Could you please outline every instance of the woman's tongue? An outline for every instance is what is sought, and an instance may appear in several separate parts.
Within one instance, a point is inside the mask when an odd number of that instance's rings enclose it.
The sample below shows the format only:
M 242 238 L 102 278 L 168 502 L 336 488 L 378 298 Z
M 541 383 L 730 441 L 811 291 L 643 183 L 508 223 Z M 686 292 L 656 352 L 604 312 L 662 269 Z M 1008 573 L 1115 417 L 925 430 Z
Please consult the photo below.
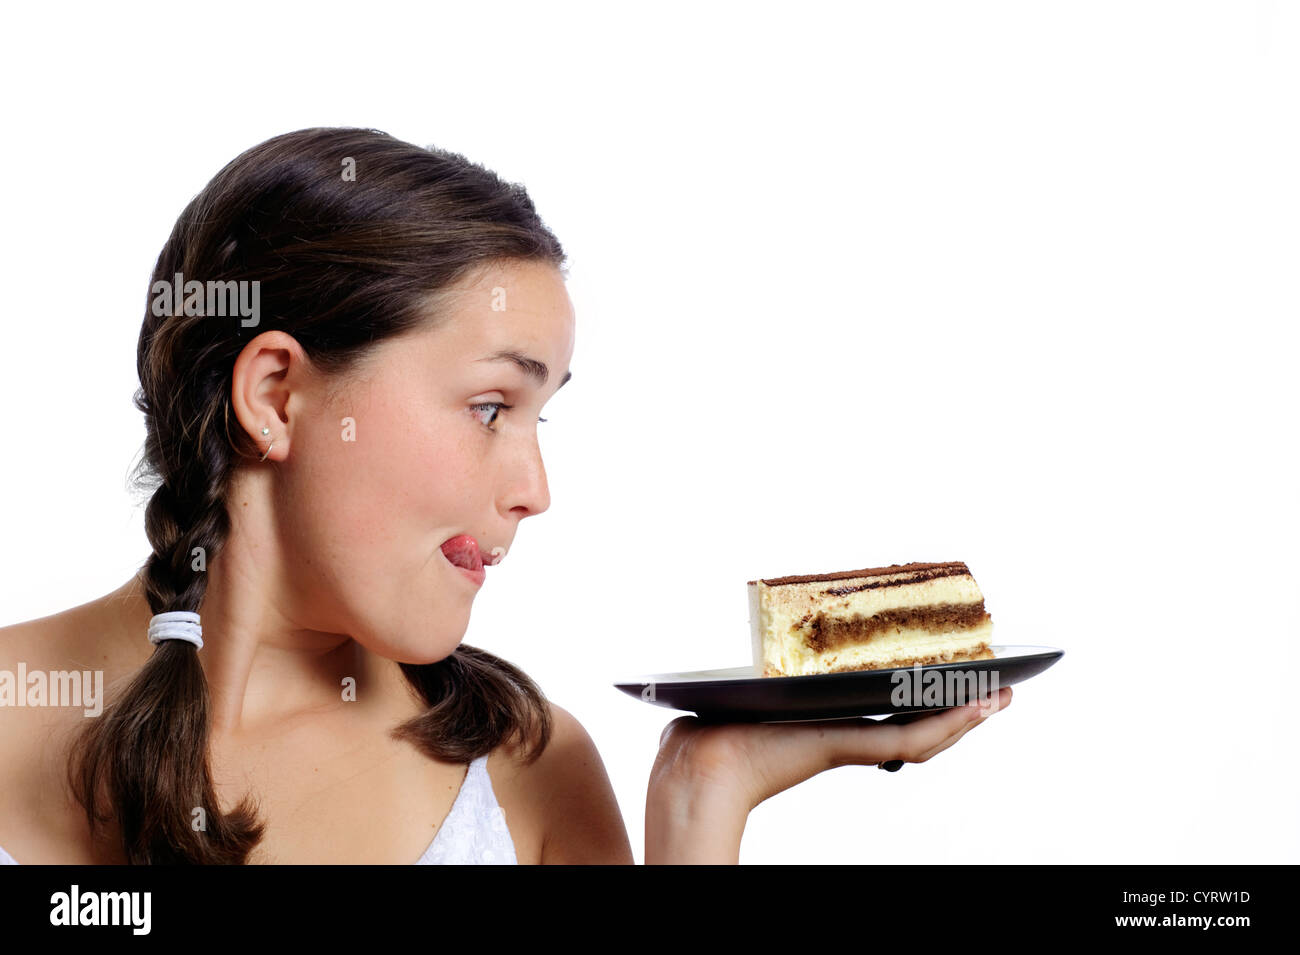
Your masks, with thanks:
M 459 535 L 447 541 L 442 545 L 441 549 L 451 563 L 472 570 L 482 569 L 483 565 L 481 554 L 476 539 L 469 535 Z

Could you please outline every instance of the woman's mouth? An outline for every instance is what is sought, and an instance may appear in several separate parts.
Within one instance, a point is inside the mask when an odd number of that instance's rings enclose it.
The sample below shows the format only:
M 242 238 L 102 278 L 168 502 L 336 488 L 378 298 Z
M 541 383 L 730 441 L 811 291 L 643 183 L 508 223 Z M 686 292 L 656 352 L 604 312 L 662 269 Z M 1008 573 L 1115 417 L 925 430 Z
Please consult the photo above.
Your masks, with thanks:
M 477 540 L 469 535 L 462 534 L 452 538 L 442 544 L 441 549 L 447 560 L 478 586 L 482 586 L 486 576 L 482 555 Z

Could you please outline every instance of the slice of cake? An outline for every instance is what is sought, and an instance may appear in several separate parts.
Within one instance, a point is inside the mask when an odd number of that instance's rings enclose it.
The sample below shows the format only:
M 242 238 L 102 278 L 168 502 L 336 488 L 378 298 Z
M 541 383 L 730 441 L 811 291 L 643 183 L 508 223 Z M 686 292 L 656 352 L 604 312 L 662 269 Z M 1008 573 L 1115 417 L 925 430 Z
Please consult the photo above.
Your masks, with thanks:
M 919 665 L 991 658 L 992 619 L 985 610 L 983 594 L 963 562 L 915 563 L 826 574 L 793 576 L 747 581 L 755 671 L 764 677 L 804 675 Z

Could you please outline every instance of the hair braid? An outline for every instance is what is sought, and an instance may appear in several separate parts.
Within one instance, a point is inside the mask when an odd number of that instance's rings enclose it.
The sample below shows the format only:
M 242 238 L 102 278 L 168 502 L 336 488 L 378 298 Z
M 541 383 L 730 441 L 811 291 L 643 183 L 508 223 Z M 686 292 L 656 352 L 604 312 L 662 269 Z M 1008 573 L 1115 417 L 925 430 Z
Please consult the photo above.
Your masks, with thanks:
M 184 641 L 164 640 L 120 696 L 89 729 L 80 760 L 70 765 L 79 790 L 87 794 L 87 817 L 105 819 L 98 806 L 100 796 L 117 809 L 123 845 L 130 863 L 243 863 L 264 832 L 248 797 L 230 814 L 219 808 L 208 759 L 210 697 L 196 646 Z M 153 614 L 182 609 L 199 612 L 206 588 L 206 562 L 218 554 L 231 526 L 223 496 L 231 471 L 230 449 L 216 429 L 201 427 L 203 454 L 182 462 L 155 490 L 145 511 L 145 528 L 154 550 L 143 569 L 144 589 Z M 168 425 L 156 421 L 153 433 L 167 433 Z

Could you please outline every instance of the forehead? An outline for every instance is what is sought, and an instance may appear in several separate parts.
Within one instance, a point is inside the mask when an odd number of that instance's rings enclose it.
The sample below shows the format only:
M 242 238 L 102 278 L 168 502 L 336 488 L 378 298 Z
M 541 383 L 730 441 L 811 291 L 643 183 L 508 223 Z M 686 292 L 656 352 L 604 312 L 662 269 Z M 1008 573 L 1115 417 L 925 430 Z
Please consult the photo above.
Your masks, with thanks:
M 574 310 L 561 274 L 557 268 L 544 262 L 492 262 L 479 268 L 453 287 L 439 294 L 436 306 L 447 320 L 439 328 L 441 343 L 458 351 L 480 351 L 485 355 L 492 351 L 510 349 L 534 355 L 558 371 L 565 369 L 572 354 L 575 328 Z

